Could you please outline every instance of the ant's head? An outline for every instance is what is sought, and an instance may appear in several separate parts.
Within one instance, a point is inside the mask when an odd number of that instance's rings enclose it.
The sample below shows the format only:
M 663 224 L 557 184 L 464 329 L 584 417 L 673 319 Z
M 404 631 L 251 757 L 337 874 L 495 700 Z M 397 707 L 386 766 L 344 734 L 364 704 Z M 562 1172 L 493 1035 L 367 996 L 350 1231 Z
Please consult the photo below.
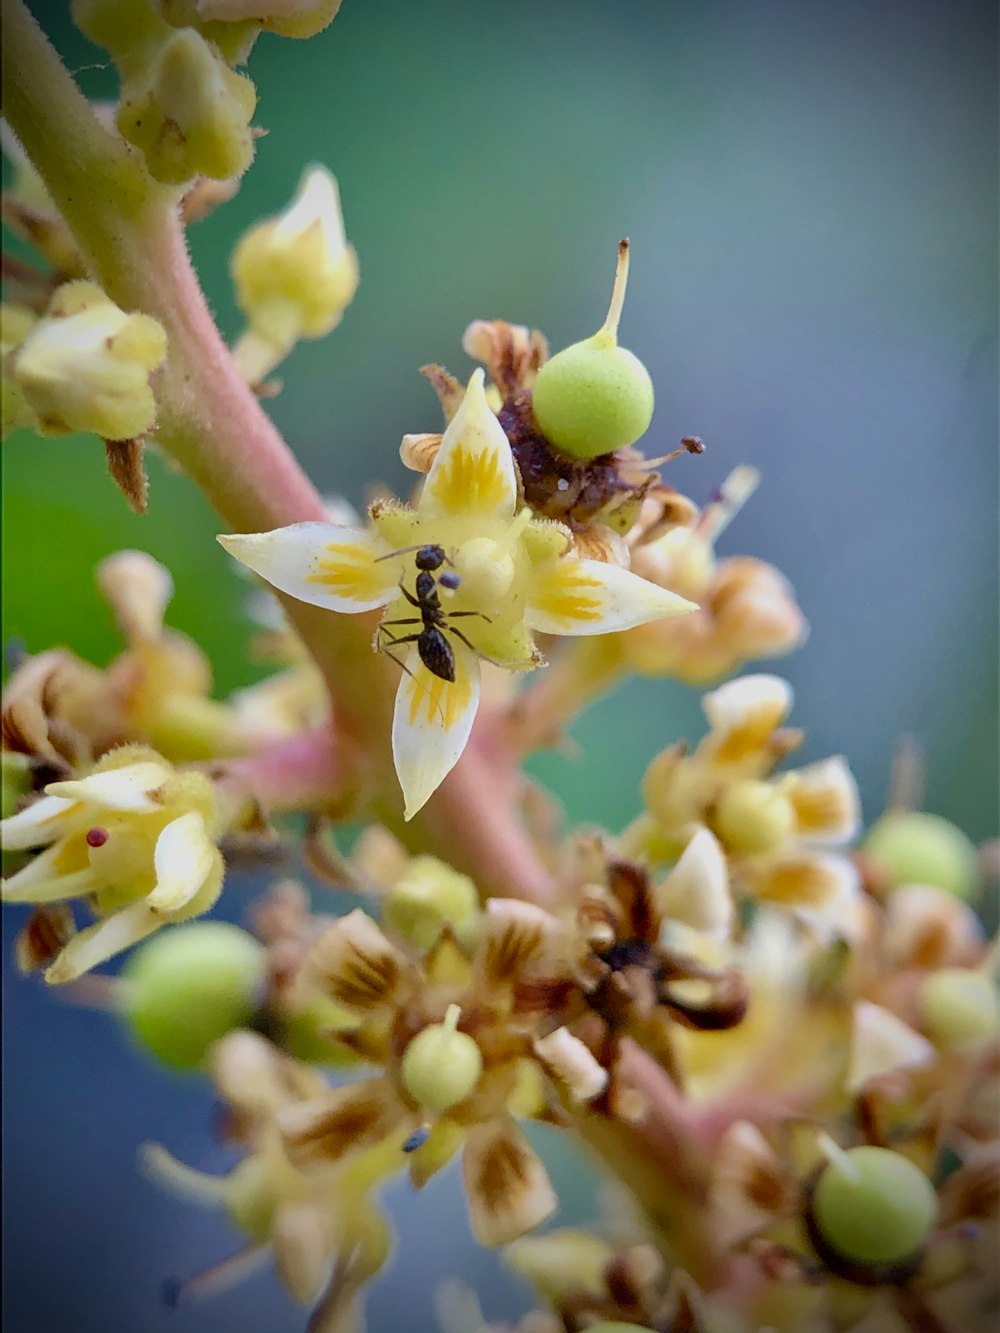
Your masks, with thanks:
M 418 569 L 426 571 L 436 571 L 446 559 L 444 550 L 439 544 L 422 546 L 417 549 L 415 560 Z

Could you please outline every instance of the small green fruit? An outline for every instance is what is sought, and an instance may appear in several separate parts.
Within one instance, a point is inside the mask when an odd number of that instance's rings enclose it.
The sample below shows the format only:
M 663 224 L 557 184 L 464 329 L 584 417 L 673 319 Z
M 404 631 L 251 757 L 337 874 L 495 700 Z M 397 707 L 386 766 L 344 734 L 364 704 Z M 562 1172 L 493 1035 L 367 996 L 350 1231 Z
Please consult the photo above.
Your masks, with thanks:
M 594 458 L 633 443 L 648 429 L 654 408 L 654 390 L 648 371 L 634 354 L 617 344 L 617 330 L 624 298 L 628 271 L 628 241 L 620 242 L 618 268 L 609 311 L 604 324 L 596 334 L 557 353 L 540 368 L 533 390 L 533 410 L 539 429 L 556 448 L 572 457 L 584 459 Z
M 430 1112 L 442 1112 L 464 1100 L 473 1090 L 482 1073 L 483 1063 L 479 1047 L 473 1038 L 457 1029 L 460 1012 L 457 1005 L 450 1005 L 443 1023 L 428 1026 L 410 1041 L 403 1055 L 401 1070 L 403 1084 L 413 1098 Z
M 863 845 L 864 851 L 881 864 L 899 885 L 916 883 L 935 886 L 965 900 L 971 896 L 978 879 L 978 864 L 975 846 L 960 829 L 940 816 L 924 812 L 908 811 L 891 811 L 878 820 L 869 831 Z
M 1000 1007 L 995 983 L 983 973 L 972 969 L 945 968 L 927 977 L 920 988 L 918 1000 L 926 1029 L 938 1044 L 948 1049 L 959 1050 L 974 1049 L 996 1034 L 1000 1024 Z
M 250 1020 L 265 972 L 264 948 L 245 931 L 223 922 L 200 922 L 166 929 L 133 953 L 123 971 L 123 1018 L 136 1040 L 161 1062 L 175 1069 L 196 1069 L 213 1042 Z
M 909 1259 L 918 1251 L 937 1221 L 938 1200 L 931 1182 L 915 1165 L 898 1153 L 878 1147 L 862 1146 L 840 1153 L 823 1169 L 813 1196 L 813 1218 L 821 1236 L 834 1252 L 846 1260 L 869 1265 L 895 1265 Z

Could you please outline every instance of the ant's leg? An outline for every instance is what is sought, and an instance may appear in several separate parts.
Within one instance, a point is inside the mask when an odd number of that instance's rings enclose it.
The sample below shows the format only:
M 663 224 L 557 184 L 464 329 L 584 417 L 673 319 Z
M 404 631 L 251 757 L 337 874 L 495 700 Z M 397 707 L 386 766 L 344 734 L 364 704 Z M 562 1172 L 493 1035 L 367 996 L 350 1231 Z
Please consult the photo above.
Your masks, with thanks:
M 383 622 L 381 628 L 391 625 L 400 625 L 419 624 L 423 623 L 423 617 L 414 617 L 412 618 L 399 618 Z
M 475 616 L 484 619 L 488 623 L 492 623 L 492 618 L 479 611 L 470 610 L 448 611 L 446 609 L 445 614 L 448 619 L 460 617 L 466 617 Z
M 404 587 L 401 582 L 400 587 L 400 591 L 409 603 L 416 608 L 421 609 L 421 602 Z
M 499 667 L 506 669 L 511 669 L 509 663 L 503 662 L 491 657 L 475 647 L 468 639 L 461 630 L 456 627 L 450 625 L 446 627 L 469 648 L 479 658 Z

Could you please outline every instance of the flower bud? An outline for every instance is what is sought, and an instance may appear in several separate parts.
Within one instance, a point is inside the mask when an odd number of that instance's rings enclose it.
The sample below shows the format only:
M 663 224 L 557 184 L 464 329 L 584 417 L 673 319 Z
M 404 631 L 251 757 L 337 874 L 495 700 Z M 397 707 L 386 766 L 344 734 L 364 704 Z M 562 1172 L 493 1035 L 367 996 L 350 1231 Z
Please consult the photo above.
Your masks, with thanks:
M 718 835 L 732 849 L 749 853 L 770 851 L 780 846 L 793 831 L 795 820 L 794 809 L 780 785 L 748 779 L 731 783 L 723 791 L 715 811 L 713 822 Z
M 419 856 L 412 859 L 383 902 L 382 917 L 387 926 L 423 953 L 430 948 L 447 924 L 460 934 L 475 923 L 479 904 L 478 895 L 473 881 L 432 856 Z
M 35 416 L 13 374 L 13 359 L 8 363 L 7 359 L 23 342 L 37 322 L 37 316 L 27 307 L 5 303 L 0 308 L 0 360 L 3 366 L 1 385 L 0 416 L 3 438 L 15 430 L 35 425 Z
M 259 224 L 241 238 L 231 262 L 237 300 L 256 335 L 277 346 L 288 348 L 298 337 L 318 338 L 333 330 L 355 294 L 359 278 L 355 251 L 346 241 L 337 184 L 332 174 L 319 165 L 305 172 L 293 203 L 282 213 Z
M 975 847 L 958 827 L 937 815 L 916 811 L 891 811 L 882 816 L 868 832 L 862 848 L 900 885 L 915 884 L 933 885 L 965 900 L 971 896 L 978 881 L 978 865 Z
M 460 1012 L 458 1005 L 450 1005 L 443 1023 L 429 1025 L 409 1042 L 403 1055 L 401 1067 L 402 1081 L 408 1093 L 430 1112 L 442 1112 L 464 1100 L 472 1092 L 482 1072 L 483 1062 L 479 1047 L 473 1038 L 457 1029 Z
M 122 312 L 95 284 L 83 281 L 67 283 L 56 291 L 43 318 L 31 329 L 14 358 L 14 378 L 38 419 L 40 433 L 55 436 L 81 431 L 90 431 L 112 441 L 140 437 L 154 425 L 156 412 L 150 377 L 166 356 L 167 342 L 163 328 L 149 315 Z
M 981 971 L 961 968 L 946 968 L 927 977 L 920 988 L 918 1001 L 925 1028 L 938 1044 L 946 1048 L 961 1051 L 974 1050 L 995 1035 L 1000 1025 L 1000 1008 L 995 983 Z
M 253 136 L 249 125 L 256 105 L 256 90 L 251 80 L 230 70 L 220 56 L 195 29 L 187 28 L 173 32 L 162 44 L 143 75 L 126 88 L 117 113 L 117 127 L 124 138 L 143 152 L 148 170 L 158 182 L 181 185 L 197 174 L 220 180 L 242 174 L 253 159 Z

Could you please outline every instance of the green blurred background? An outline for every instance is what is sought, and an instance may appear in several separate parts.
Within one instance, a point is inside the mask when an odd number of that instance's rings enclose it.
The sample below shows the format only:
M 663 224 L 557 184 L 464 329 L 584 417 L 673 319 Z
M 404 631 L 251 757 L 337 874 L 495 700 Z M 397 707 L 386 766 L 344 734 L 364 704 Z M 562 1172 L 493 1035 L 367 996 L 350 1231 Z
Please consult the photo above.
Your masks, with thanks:
M 720 550 L 769 558 L 793 579 L 813 629 L 806 647 L 778 667 L 796 686 L 795 723 L 808 729 L 807 759 L 843 750 L 859 777 L 869 818 L 880 811 L 898 738 L 914 734 L 928 754 L 928 804 L 980 839 L 996 834 L 996 13 L 986 4 L 851 0 L 834 6 L 771 0 L 608 4 L 593 0 L 346 1 L 332 28 L 306 44 L 262 38 L 249 64 L 260 91 L 258 159 L 234 201 L 190 231 L 192 252 L 224 332 L 239 331 L 226 265 L 235 237 L 257 217 L 285 205 L 306 162 L 323 161 L 337 174 L 363 283 L 340 328 L 327 340 L 302 346 L 282 369 L 283 393 L 267 406 L 321 488 L 361 504 L 372 481 L 410 488 L 396 451 L 403 432 L 438 429 L 437 401 L 415 370 L 429 360 L 468 374 L 460 337 L 470 319 L 497 316 L 542 327 L 556 348 L 594 331 L 604 312 L 619 235 L 633 241 L 633 274 L 621 337 L 651 369 L 659 400 L 645 450 L 656 455 L 696 432 L 709 450 L 671 465 L 670 480 L 701 503 L 737 462 L 760 467 L 765 483 L 722 541 Z M 8 1311 L 14 1330 L 154 1330 L 168 1325 L 155 1300 L 159 1279 L 226 1253 L 226 1228 L 158 1197 L 129 1173 L 134 1144 L 149 1136 L 212 1168 L 205 1091 L 138 1069 L 102 1017 L 74 1012 L 6 977 L 8 1108 Z M 120 546 L 142 546 L 171 567 L 178 592 L 169 618 L 209 650 L 221 693 L 252 680 L 242 582 L 213 540 L 217 522 L 188 484 L 153 460 L 150 514 L 135 518 L 104 475 L 102 448 L 92 439 L 45 441 L 20 436 L 4 445 L 3 634 L 35 651 L 61 642 L 101 664 L 118 650 L 112 623 L 92 581 L 95 562 Z M 584 758 L 543 757 L 534 764 L 574 817 L 618 827 L 636 811 L 638 778 L 651 755 L 677 736 L 701 734 L 698 695 L 663 681 L 627 685 L 577 725 Z M 524 1294 L 468 1241 L 455 1181 L 394 1201 L 405 1243 L 392 1273 L 373 1293 L 372 1333 L 431 1328 L 427 1282 L 458 1270 L 480 1285 L 493 1318 L 524 1309 Z M 302 1323 L 264 1277 L 242 1294 L 171 1317 L 172 1329 L 292 1330 Z M 68 26 L 65 5 L 35 5 L 89 95 L 113 95 L 113 69 Z M 563 1216 L 581 1217 L 589 1193 L 569 1159 L 553 1158 L 568 1190 Z M 240 885 L 231 890 L 230 915 L 242 910 Z

